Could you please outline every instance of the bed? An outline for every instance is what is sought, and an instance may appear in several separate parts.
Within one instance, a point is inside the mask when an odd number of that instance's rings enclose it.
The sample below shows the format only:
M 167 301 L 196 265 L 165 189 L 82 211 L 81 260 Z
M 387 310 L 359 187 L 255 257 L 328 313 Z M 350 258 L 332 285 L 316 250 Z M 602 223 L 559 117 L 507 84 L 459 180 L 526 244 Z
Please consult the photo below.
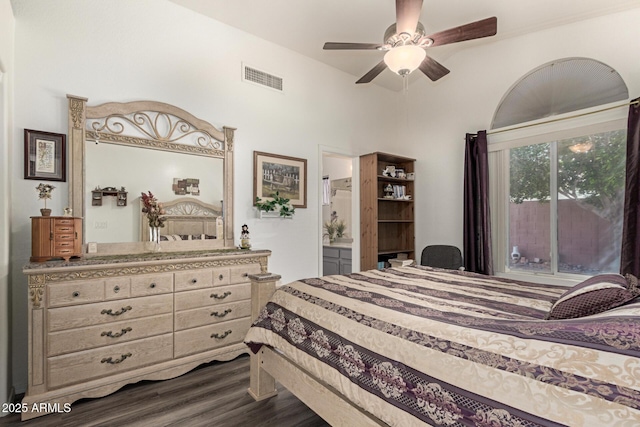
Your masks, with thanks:
M 253 281 L 254 322 L 244 341 L 252 350 L 250 395 L 259 400 L 275 395 L 274 379 L 283 384 L 332 425 L 542 426 L 640 426 L 640 299 L 635 278 L 616 275 L 597 276 L 573 288 L 522 282 L 464 272 L 412 266 L 300 280 L 275 289 L 275 280 Z
M 164 225 L 160 230 L 160 241 L 206 240 L 215 239 L 223 235 L 223 224 L 224 226 L 222 207 L 206 203 L 198 199 L 190 197 L 183 197 L 161 203 L 166 213 L 162 216 L 166 218 Z M 140 228 L 141 232 L 141 241 L 149 241 L 149 230 L 146 214 L 142 212 L 142 205 L 141 208 L 141 224 Z

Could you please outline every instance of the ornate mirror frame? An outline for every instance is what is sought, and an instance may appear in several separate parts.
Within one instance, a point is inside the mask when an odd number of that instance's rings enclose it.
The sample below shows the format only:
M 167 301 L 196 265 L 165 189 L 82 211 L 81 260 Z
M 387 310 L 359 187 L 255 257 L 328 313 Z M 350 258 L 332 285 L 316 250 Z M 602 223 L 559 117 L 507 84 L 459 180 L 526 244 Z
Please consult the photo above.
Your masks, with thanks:
M 224 239 L 215 239 L 207 245 L 186 246 L 194 242 L 161 242 L 162 247 L 166 246 L 180 250 L 197 249 L 209 249 L 205 246 L 230 248 L 234 246 L 233 225 L 233 148 L 235 128 L 225 126 L 221 130 L 181 109 L 166 103 L 150 101 L 137 101 L 125 103 L 112 102 L 94 106 L 87 106 L 87 98 L 67 95 L 68 100 L 69 204 L 76 216 L 85 215 L 85 202 L 87 190 L 85 186 L 85 145 L 87 140 L 97 140 L 111 143 L 181 153 L 185 153 L 223 159 L 223 196 Z M 145 242 L 100 244 L 108 248 L 97 252 L 121 253 L 142 252 L 146 250 Z M 158 121 L 170 125 L 165 129 L 160 129 Z M 176 245 L 168 245 L 173 243 L 183 243 Z M 131 127 L 135 132 L 132 136 Z

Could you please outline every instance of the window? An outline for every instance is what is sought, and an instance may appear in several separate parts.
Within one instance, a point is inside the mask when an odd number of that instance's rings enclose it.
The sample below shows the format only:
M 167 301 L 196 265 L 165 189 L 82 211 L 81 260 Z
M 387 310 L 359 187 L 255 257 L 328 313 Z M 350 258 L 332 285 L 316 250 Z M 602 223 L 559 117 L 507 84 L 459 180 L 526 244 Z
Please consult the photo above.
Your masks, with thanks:
M 496 111 L 489 137 L 489 170 L 494 268 L 498 272 L 541 273 L 569 277 L 619 271 L 624 197 L 624 182 L 626 147 L 626 111 L 614 102 L 628 99 L 628 90 L 621 76 L 608 65 L 589 58 L 563 58 L 540 66 L 524 76 L 505 94 Z
M 579 118 L 531 127 L 524 130 L 489 135 L 489 163 L 494 265 L 496 272 L 538 273 L 572 277 L 619 271 L 626 154 L 626 124 L 624 108 L 620 108 Z
M 572 138 L 509 148 L 509 206 L 508 219 L 509 250 L 508 269 L 532 272 L 581 274 L 590 275 L 619 271 L 624 197 L 624 183 L 626 140 L 626 130 L 614 130 Z

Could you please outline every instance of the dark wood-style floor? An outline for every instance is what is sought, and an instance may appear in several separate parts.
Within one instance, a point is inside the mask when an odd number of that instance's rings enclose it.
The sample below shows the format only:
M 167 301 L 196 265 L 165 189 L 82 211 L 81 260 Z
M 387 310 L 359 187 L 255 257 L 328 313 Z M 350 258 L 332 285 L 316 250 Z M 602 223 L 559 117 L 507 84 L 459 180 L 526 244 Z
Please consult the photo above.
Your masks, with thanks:
M 0 419 L 0 426 L 40 427 L 85 426 L 131 426 L 230 427 L 245 426 L 312 427 L 328 425 L 288 391 L 278 386 L 279 393 L 276 397 L 256 403 L 247 393 L 249 378 L 249 357 L 245 355 L 229 362 L 216 362 L 203 366 L 180 377 L 164 381 L 147 381 L 126 386 L 117 392 L 103 398 L 82 400 L 73 404 L 71 412 L 64 414 L 52 414 L 24 422 L 20 421 L 19 415 L 9 415 Z

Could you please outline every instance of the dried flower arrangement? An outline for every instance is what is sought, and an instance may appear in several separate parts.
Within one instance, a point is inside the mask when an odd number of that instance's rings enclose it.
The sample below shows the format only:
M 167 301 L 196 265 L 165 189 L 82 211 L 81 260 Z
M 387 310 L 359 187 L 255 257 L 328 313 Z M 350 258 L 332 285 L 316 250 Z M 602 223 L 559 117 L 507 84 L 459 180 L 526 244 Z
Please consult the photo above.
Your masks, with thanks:
M 151 191 L 148 191 L 149 194 L 141 193 L 142 202 L 143 202 L 142 212 L 146 213 L 150 228 L 151 227 L 156 228 L 160 227 L 164 227 L 164 222 L 166 221 L 166 217 L 160 216 L 166 213 L 161 203 L 158 202 L 157 198 L 153 195 Z

